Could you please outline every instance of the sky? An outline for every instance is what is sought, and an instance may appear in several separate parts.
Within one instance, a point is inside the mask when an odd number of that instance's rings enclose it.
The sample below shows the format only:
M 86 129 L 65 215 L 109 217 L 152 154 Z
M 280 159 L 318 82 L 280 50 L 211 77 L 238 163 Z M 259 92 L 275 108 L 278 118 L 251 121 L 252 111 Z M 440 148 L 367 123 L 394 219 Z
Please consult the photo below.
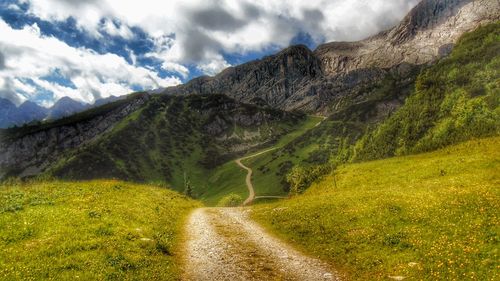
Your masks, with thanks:
M 420 0 L 182 0 L 0 0 L 0 98 L 6 98 L 18 105 L 28 99 L 48 108 L 61 97 L 68 97 L 81 102 L 92 103 L 97 99 L 127 94 L 136 91 L 151 90 L 181 84 L 201 75 L 215 75 L 223 69 L 268 55 L 294 44 L 304 44 L 313 49 L 323 42 L 360 40 L 396 25 Z

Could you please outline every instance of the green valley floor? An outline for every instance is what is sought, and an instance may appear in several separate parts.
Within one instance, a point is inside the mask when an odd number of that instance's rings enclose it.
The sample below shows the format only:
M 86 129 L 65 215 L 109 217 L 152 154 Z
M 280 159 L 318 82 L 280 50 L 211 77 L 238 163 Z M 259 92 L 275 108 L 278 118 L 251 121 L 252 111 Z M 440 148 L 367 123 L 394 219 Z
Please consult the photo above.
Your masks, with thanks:
M 110 180 L 82 182 L 38 181 L 23 183 L 4 183 L 0 189 L 0 280 L 87 279 L 118 280 L 387 280 L 496 280 L 499 276 L 498 264 L 500 189 L 500 136 L 470 141 L 429 153 L 345 165 L 314 183 L 303 195 L 242 208 L 203 208 L 202 204 L 165 188 Z M 245 171 L 232 162 L 241 176 L 244 185 Z

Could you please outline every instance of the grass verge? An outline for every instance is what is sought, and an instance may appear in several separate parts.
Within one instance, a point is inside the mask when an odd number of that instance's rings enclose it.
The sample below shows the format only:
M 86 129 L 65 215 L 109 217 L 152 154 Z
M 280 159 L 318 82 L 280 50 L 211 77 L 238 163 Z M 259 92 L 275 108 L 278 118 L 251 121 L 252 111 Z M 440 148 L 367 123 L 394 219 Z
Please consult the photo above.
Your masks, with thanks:
M 109 180 L 84 182 L 39 182 L 17 185 L 8 185 L 0 186 L 0 262 L 0 279 L 5 280 L 71 279 L 78 278 L 85 280 L 176 280 L 180 277 L 177 263 L 179 235 L 187 213 L 200 204 L 167 189 L 151 186 L 133 184 Z
M 333 174 L 312 185 L 304 194 L 285 201 L 254 206 L 253 217 L 273 232 L 296 244 L 305 251 L 329 261 L 353 280 L 384 280 L 391 276 L 403 276 L 411 280 L 498 280 L 499 274 L 498 259 L 500 222 L 498 218 L 500 207 L 500 137 L 471 141 L 430 153 L 348 165 L 341 167 Z

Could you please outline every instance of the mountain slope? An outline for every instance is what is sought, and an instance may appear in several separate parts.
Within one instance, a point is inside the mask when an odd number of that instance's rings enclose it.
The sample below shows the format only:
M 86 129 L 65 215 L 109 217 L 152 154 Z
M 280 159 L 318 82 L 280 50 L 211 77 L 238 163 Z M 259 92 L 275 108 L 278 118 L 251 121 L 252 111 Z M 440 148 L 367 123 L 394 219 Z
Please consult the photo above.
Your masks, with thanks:
M 357 144 L 355 160 L 371 159 L 432 150 L 472 138 L 500 134 L 500 22 L 479 28 L 473 32 L 464 35 L 460 40 L 449 57 L 423 71 L 419 76 L 417 80 L 415 93 L 407 99 L 404 106 L 388 119 L 367 135 Z
M 36 104 L 36 103 L 30 101 L 26 101 L 18 107 L 18 114 L 20 118 L 19 122 L 17 122 L 17 125 L 19 125 L 27 123 L 34 121 L 39 121 L 45 119 L 48 114 L 49 110 Z
M 275 55 L 227 69 L 214 77 L 202 77 L 180 86 L 166 89 L 163 93 L 174 94 L 208 94 L 215 93 L 224 94 L 241 101 L 260 104 L 264 103 L 274 107 L 286 110 L 300 110 L 313 113 L 331 114 L 343 109 L 343 100 L 356 100 L 360 102 L 365 99 L 356 96 L 360 89 L 368 87 L 384 79 L 389 68 L 404 75 L 411 66 L 429 63 L 449 53 L 453 45 L 462 34 L 484 24 L 500 19 L 500 2 L 488 0 L 448 0 L 444 1 L 424 0 L 412 10 L 402 23 L 392 29 L 362 41 L 356 42 L 337 42 L 321 45 L 313 52 L 302 46 L 292 46 Z
M 207 171 L 239 154 L 260 146 L 271 143 L 281 135 L 292 130 L 305 117 L 301 114 L 291 113 L 239 103 L 223 95 L 196 95 L 180 96 L 138 94 L 70 117 L 51 122 L 15 129 L 1 131 L 0 166 L 4 177 L 17 175 L 24 176 L 36 175 L 45 171 L 62 178 L 75 179 L 116 178 L 139 181 L 171 182 L 176 189 L 184 190 L 185 181 L 192 177 L 203 177 Z
M 17 118 L 17 109 L 14 103 L 7 99 L 0 98 L 0 112 L 2 113 L 0 116 L 0 128 L 3 128 L 8 127 L 15 123 Z
M 500 51 L 499 23 L 494 23 L 480 28 L 463 36 L 450 56 L 441 60 L 436 64 L 419 70 L 415 69 L 408 78 L 398 76 L 397 72 L 381 81 L 367 92 L 370 98 L 363 102 L 346 104 L 343 109 L 333 114 L 318 126 L 276 151 L 247 160 L 245 164 L 254 169 L 254 185 L 258 195 L 282 195 L 289 192 L 295 176 L 295 188 L 305 189 L 316 179 L 342 163 L 367 160 L 432 150 L 474 138 L 500 134 L 499 96 L 500 74 L 498 64 Z
M 82 111 L 86 108 L 85 105 L 68 97 L 64 97 L 60 99 L 50 108 L 50 109 L 49 113 L 47 117 L 49 119 L 54 119 L 52 120 L 58 119 L 69 116 Z
M 149 98 L 147 94 L 138 93 L 128 96 L 127 99 L 115 102 L 68 117 L 54 121 L 44 122 L 23 127 L 0 130 L 0 178 L 8 176 L 18 175 L 22 177 L 27 176 L 37 175 L 51 165 L 66 152 L 89 143 L 111 129 L 121 120 L 144 105 Z
M 359 42 L 328 43 L 318 47 L 315 53 L 321 60 L 322 68 L 327 75 L 334 75 L 338 73 L 343 73 L 358 69 L 373 67 L 382 68 L 389 68 L 402 63 L 406 63 L 418 65 L 431 62 L 449 53 L 456 42 L 463 33 L 471 31 L 482 25 L 500 20 L 500 1 L 493 0 L 423 0 L 404 18 L 400 24 L 389 30 Z
M 128 180 L 168 182 L 174 183 L 173 187 L 182 191 L 185 185 L 183 181 L 209 170 L 241 153 L 269 142 L 292 128 L 303 117 L 299 115 L 242 104 L 222 95 L 192 95 L 183 97 L 161 96 L 153 96 L 146 105 L 122 121 L 108 134 L 86 147 L 68 155 L 49 171 L 59 177 L 77 179 L 106 178 L 114 177 Z

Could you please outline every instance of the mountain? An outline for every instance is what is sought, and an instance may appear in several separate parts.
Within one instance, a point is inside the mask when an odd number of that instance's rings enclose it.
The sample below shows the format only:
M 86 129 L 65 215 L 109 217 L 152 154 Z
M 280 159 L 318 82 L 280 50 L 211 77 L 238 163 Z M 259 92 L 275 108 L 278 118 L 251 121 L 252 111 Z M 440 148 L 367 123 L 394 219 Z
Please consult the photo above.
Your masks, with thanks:
M 10 101 L 6 99 L 0 99 L 0 128 L 5 128 L 13 126 L 20 126 L 27 123 L 44 119 L 46 116 L 48 111 L 44 108 L 39 106 L 33 102 L 27 101 L 22 104 L 18 107 Z
M 476 135 L 467 133 L 464 138 L 449 138 L 442 133 L 451 132 L 456 135 L 475 126 L 451 123 L 462 101 L 470 108 L 488 103 L 489 120 L 495 120 L 495 73 L 488 69 L 494 69 L 498 53 L 495 31 L 499 25 L 493 24 L 459 40 L 460 35 L 500 18 L 500 1 L 444 1 L 424 0 L 411 11 L 400 24 L 391 29 L 359 42 L 338 42 L 325 44 L 312 51 L 304 46 L 292 46 L 274 55 L 225 70 L 214 77 L 201 77 L 179 86 L 167 88 L 160 94 L 139 93 L 62 119 L 24 128 L 1 131 L 0 156 L 0 176 L 35 175 L 44 172 L 60 177 L 82 179 L 100 177 L 112 177 L 140 181 L 166 181 L 181 189 L 184 172 L 206 178 L 225 161 L 259 146 L 268 145 L 283 135 L 297 128 L 306 112 L 330 117 L 326 121 L 294 139 L 282 149 L 269 154 L 256 173 L 261 178 L 268 178 L 275 192 L 287 192 L 287 185 L 282 186 L 287 174 L 296 166 L 305 166 L 312 175 L 321 170 L 317 166 L 410 153 L 431 128 L 435 132 L 428 136 L 435 141 L 428 149 L 473 137 L 491 134 L 496 130 L 491 126 Z M 68 98 L 56 103 L 61 115 L 82 109 L 82 105 Z M 464 87 L 438 88 L 427 91 L 428 85 L 453 83 Z M 442 60 L 457 59 L 451 68 L 440 68 Z M 435 81 L 426 76 L 431 66 L 437 67 Z M 471 54 L 482 65 L 476 66 L 465 58 Z M 465 65 L 468 77 L 459 75 L 459 64 Z M 455 95 L 456 101 L 449 97 L 456 89 L 470 94 Z M 395 116 L 406 117 L 404 124 L 399 124 Z M 454 113 L 438 108 L 446 105 L 453 109 Z M 372 138 L 377 139 L 377 147 L 368 145 Z M 431 118 L 414 119 L 421 113 Z M 474 78 L 474 71 L 486 76 Z M 437 100 L 426 100 L 427 93 Z M 383 154 L 373 151 L 382 146 Z M 382 130 L 380 126 L 389 126 L 392 130 Z M 407 102 L 412 102 L 414 106 L 409 111 Z M 459 55 L 453 53 L 456 42 Z M 474 115 L 480 122 L 487 119 Z M 473 111 L 460 111 L 466 115 Z
M 283 147 L 261 157 L 250 164 L 257 168 L 253 175 L 266 185 L 276 186 L 274 195 L 285 195 L 290 189 L 287 175 L 294 171 L 294 176 L 302 179 L 301 187 L 306 187 L 323 174 L 344 163 L 365 161 L 430 151 L 468 140 L 500 135 L 500 67 L 500 22 L 482 26 L 474 31 L 463 35 L 458 41 L 451 54 L 415 73 L 412 79 L 400 81 L 393 78 L 387 78 L 382 82 L 375 85 L 369 100 L 350 106 L 331 115 L 323 122 Z M 256 188 L 265 188 L 256 182 Z M 279 171 L 272 174 L 266 171 Z
M 64 97 L 60 99 L 50 108 L 47 118 L 52 119 L 57 119 L 71 115 L 79 112 L 84 110 L 86 107 L 86 105 L 74 100 L 69 97 Z
M 96 99 L 94 103 L 89 106 L 91 107 L 96 107 L 112 102 L 126 98 L 123 96 L 117 96 L 111 95 L 110 97 L 104 98 Z
M 7 99 L 0 98 L 0 112 L 2 113 L 0 116 L 0 128 L 5 128 L 17 123 L 17 109 L 14 103 Z
M 373 84 L 383 80 L 389 70 L 397 71 L 404 78 L 412 68 L 432 62 L 449 53 L 461 34 L 470 31 L 483 24 L 500 20 L 500 2 L 488 0 L 424 0 L 415 7 L 403 20 L 400 24 L 389 30 L 359 42 L 335 42 L 321 45 L 313 52 L 303 45 L 290 47 L 275 55 L 227 69 L 214 77 L 202 77 L 180 86 L 168 88 L 163 93 L 174 94 L 199 94 L 222 93 L 243 102 L 256 103 L 266 103 L 273 107 L 285 110 L 297 110 L 328 115 L 345 108 L 344 100 L 351 100 L 356 103 L 364 101 L 367 97 L 357 95 L 364 88 L 370 88 Z
M 7 128 L 15 126 L 20 126 L 35 121 L 41 121 L 45 119 L 57 119 L 75 114 L 87 109 L 104 105 L 125 98 L 124 96 L 116 97 L 118 96 L 111 96 L 106 98 L 98 99 L 91 105 L 78 102 L 68 97 L 64 97 L 59 100 L 51 107 L 47 109 L 31 101 L 27 101 L 17 107 L 10 101 L 7 99 L 0 99 L 0 128 Z
M 26 101 L 17 108 L 18 113 L 22 119 L 20 122 L 20 124 L 28 123 L 35 120 L 43 120 L 47 115 L 49 111 L 49 110 L 36 104 L 36 103 L 30 101 Z
M 178 180 L 186 170 L 191 172 L 209 169 L 250 149 L 270 143 L 281 135 L 293 129 L 294 124 L 303 118 L 302 114 L 292 113 L 240 103 L 224 95 L 194 95 L 184 96 L 152 95 L 140 93 L 118 101 L 49 123 L 18 129 L 5 130 L 1 135 L 0 156 L 0 168 L 6 174 L 34 175 L 49 168 L 53 174 L 59 177 L 84 179 L 113 177 L 141 181 L 165 181 Z
M 500 20 L 500 5 L 499 1 L 483 0 L 424 0 L 411 10 L 401 23 L 391 29 L 362 41 L 353 43 L 343 42 L 328 43 L 320 46 L 315 50 L 315 54 L 320 58 L 324 72 L 328 75 L 333 75 L 370 67 L 389 68 L 404 63 L 419 65 L 426 64 L 449 54 L 453 46 L 461 35 L 476 28 L 481 25 Z
M 5 129 L 0 131 L 0 149 L 1 153 L 0 162 L 0 171 L 2 175 L 7 174 L 38 174 L 58 159 L 60 158 L 63 152 L 83 146 L 103 134 L 114 126 L 118 122 L 144 105 L 148 99 L 149 96 L 138 94 L 128 96 L 126 100 L 115 102 L 61 119 L 44 122 L 38 125 L 34 125 L 18 128 Z
M 500 22 L 483 26 L 472 32 L 462 36 L 450 55 L 424 71 L 417 78 L 414 93 L 407 98 L 405 104 L 396 112 L 363 137 L 357 145 L 354 157 L 358 160 L 368 160 L 428 151 L 438 149 L 453 144 L 475 138 L 499 135 L 500 131 L 500 64 Z

